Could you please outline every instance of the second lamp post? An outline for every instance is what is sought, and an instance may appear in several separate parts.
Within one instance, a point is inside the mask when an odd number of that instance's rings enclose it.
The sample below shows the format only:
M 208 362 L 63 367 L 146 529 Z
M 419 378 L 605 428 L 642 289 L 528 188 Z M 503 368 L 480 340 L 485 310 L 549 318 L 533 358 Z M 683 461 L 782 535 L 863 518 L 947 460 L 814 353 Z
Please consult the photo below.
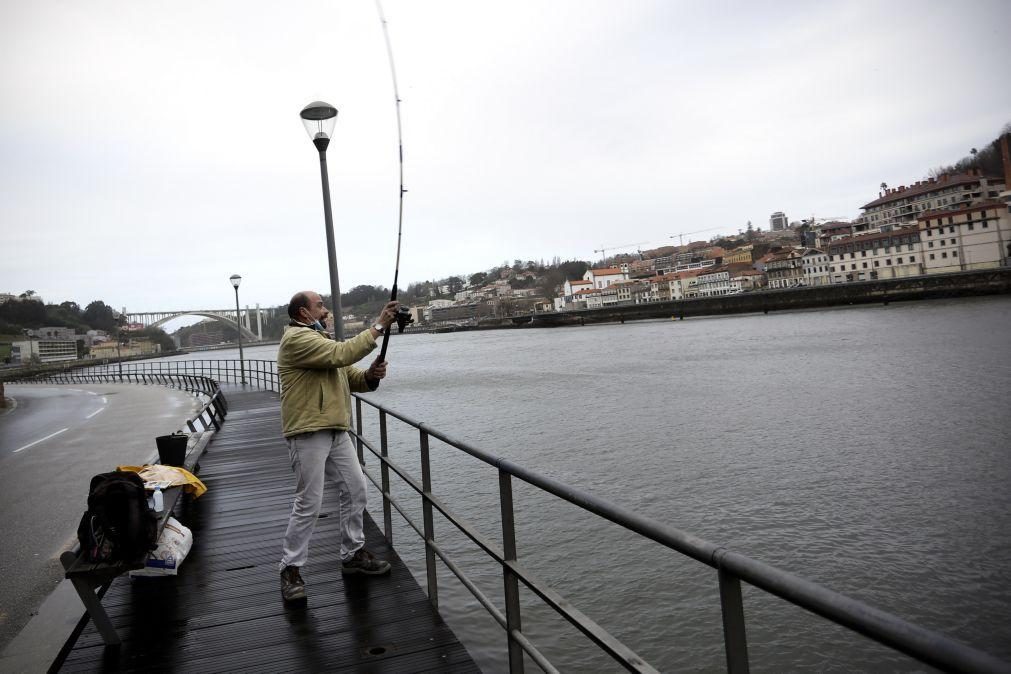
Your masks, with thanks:
M 241 331 L 242 330 L 240 309 L 238 295 L 238 290 L 241 280 L 241 276 L 237 274 L 233 274 L 230 278 L 231 283 L 235 291 L 236 309 L 236 319 L 238 335 L 238 340 L 240 360 L 240 366 L 241 384 L 246 385 L 244 370 L 244 361 Z
M 331 294 L 333 309 L 335 338 L 339 341 L 343 340 L 343 322 L 332 219 L 326 152 L 335 124 L 338 110 L 330 104 L 320 101 L 315 101 L 304 107 L 300 114 L 303 124 L 319 154 L 323 196 Z

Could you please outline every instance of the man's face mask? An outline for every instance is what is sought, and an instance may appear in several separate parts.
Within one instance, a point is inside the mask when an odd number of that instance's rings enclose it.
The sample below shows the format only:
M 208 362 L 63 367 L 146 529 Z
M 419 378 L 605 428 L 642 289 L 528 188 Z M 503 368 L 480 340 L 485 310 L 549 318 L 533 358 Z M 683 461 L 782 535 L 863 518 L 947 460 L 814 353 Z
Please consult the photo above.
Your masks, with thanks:
M 310 327 L 318 331 L 323 332 L 327 331 L 323 325 L 318 319 L 314 319 L 310 324 Z M 311 315 L 308 317 L 311 318 Z

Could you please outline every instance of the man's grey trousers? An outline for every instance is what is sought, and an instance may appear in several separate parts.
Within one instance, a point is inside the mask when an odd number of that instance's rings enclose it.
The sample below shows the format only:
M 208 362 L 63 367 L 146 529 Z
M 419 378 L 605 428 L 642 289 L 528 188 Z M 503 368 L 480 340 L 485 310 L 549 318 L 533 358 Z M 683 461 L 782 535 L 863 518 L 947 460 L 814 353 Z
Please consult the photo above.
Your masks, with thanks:
M 284 537 L 280 570 L 290 565 L 303 567 L 308 559 L 309 542 L 322 506 L 324 490 L 324 477 L 334 484 L 338 490 L 340 509 L 340 558 L 346 562 L 364 545 L 363 514 L 367 500 L 366 483 L 354 446 L 348 433 L 344 431 L 323 430 L 289 437 L 287 441 L 292 469 L 296 476 L 296 493 L 287 529 Z

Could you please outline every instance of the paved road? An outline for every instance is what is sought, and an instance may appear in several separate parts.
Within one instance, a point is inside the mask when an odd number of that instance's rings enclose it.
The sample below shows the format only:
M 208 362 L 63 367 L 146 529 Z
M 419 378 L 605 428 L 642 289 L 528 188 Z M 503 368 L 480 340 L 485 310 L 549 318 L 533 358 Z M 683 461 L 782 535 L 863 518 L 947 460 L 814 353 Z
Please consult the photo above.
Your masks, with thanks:
M 180 429 L 198 403 L 189 394 L 156 386 L 91 384 L 78 386 L 6 386 L 6 395 L 18 404 L 12 411 L 0 410 L 0 612 L 0 650 L 6 645 L 28 620 L 34 610 L 63 577 L 58 555 L 76 541 L 76 528 L 86 504 L 89 481 L 94 474 L 112 470 L 118 465 L 136 465 L 150 460 L 156 450 L 154 437 Z

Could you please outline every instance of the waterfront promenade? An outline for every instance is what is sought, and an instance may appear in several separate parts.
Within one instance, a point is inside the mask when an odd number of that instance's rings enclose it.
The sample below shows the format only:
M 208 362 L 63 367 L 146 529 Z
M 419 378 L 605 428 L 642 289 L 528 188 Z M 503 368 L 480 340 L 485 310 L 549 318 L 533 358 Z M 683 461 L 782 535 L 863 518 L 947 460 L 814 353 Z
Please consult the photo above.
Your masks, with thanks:
M 474 663 L 372 521 L 367 519 L 367 545 L 394 565 L 391 575 L 377 578 L 342 577 L 336 545 L 338 525 L 336 494 L 328 492 L 304 574 L 310 591 L 307 609 L 286 609 L 280 599 L 277 564 L 279 542 L 286 525 L 292 491 L 292 477 L 280 429 L 278 397 L 274 392 L 228 391 L 229 416 L 200 461 L 199 475 L 209 489 L 204 496 L 185 505 L 179 517 L 194 533 L 194 546 L 176 578 L 137 579 L 117 578 L 102 601 L 124 644 L 117 650 L 106 648 L 90 621 L 54 663 L 61 672 L 159 670 L 184 671 L 369 671 L 373 672 L 478 671 Z

